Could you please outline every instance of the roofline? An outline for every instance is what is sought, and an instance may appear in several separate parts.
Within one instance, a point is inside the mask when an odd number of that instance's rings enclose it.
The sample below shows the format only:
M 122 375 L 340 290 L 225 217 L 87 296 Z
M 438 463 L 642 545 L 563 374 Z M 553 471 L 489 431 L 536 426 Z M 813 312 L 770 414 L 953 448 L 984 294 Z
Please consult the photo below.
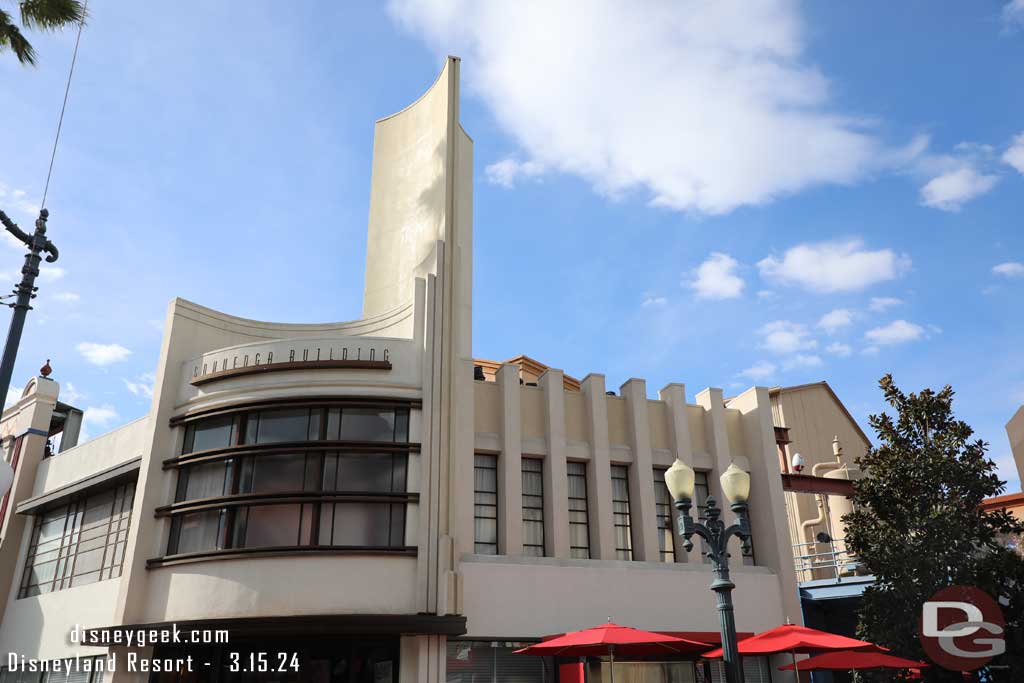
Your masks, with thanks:
M 1021 491 L 988 498 L 982 501 L 980 508 L 984 510 L 988 510 L 1001 507 L 1010 506 L 1016 507 L 1017 505 L 1024 506 L 1024 491 Z
M 769 394 L 772 395 L 799 391 L 816 387 L 823 387 L 850 421 L 856 431 L 870 448 L 872 443 L 843 403 L 828 383 L 828 381 L 822 381 L 790 386 L 777 386 L 769 389 Z

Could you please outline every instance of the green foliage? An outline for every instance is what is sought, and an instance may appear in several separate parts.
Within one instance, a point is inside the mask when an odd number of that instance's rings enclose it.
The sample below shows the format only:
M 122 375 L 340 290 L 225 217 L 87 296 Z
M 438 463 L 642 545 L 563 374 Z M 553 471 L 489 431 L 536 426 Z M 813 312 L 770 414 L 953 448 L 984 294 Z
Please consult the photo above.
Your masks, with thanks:
M 77 0 L 20 0 L 19 5 L 21 23 L 25 28 L 41 30 L 55 30 L 84 21 L 86 14 L 84 5 Z M 0 9 L 0 51 L 7 49 L 11 50 L 22 64 L 35 65 L 37 53 L 8 13 Z
M 953 391 L 948 385 L 938 392 L 928 389 L 905 395 L 887 374 L 879 383 L 888 404 L 896 410 L 895 418 L 885 413 L 869 417 L 879 444 L 858 461 L 865 477 L 854 484 L 855 511 L 844 517 L 847 544 L 877 581 L 864 594 L 859 623 L 859 636 L 892 649 L 897 655 L 926 659 L 918 640 L 918 625 L 922 604 L 939 589 L 954 584 L 976 586 L 1003 600 L 1007 622 L 1007 653 L 991 664 L 1008 665 L 1019 674 L 1024 668 L 1024 560 L 1002 546 L 1000 535 L 1022 532 L 1022 525 L 1004 510 L 982 511 L 979 506 L 984 499 L 1001 493 L 1005 485 L 995 473 L 995 464 L 986 457 L 987 444 L 980 440 L 971 440 L 973 429 L 952 414 Z M 934 666 L 924 671 L 926 682 L 962 681 L 961 675 Z M 991 668 L 991 680 L 1012 680 L 1008 670 Z

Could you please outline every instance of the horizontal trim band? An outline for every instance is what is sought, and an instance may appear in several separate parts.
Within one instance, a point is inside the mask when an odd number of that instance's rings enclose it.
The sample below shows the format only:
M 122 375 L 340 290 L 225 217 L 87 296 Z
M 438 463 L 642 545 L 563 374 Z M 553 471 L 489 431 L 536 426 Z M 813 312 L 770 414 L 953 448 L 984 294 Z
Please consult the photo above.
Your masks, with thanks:
M 380 493 L 303 491 L 301 492 L 285 492 L 269 494 L 245 494 L 222 496 L 183 501 L 169 505 L 157 507 L 154 512 L 156 518 L 227 507 L 242 507 L 279 504 L 304 504 L 345 502 L 400 503 L 419 502 L 419 492 Z
M 417 556 L 417 549 L 414 545 L 393 548 L 377 547 L 290 546 L 276 547 L 240 548 L 195 552 L 148 559 L 146 563 L 147 569 L 213 560 L 246 559 L 244 558 L 313 555 Z
M 373 397 L 311 396 L 309 397 L 281 397 L 199 409 L 172 416 L 169 420 L 169 426 L 174 427 L 201 418 L 237 413 L 255 409 L 306 407 L 329 407 L 338 406 L 365 407 L 422 408 L 422 399 Z
M 811 493 L 823 493 L 839 495 L 852 496 L 854 491 L 853 481 L 846 479 L 837 479 L 790 473 L 783 473 L 781 475 L 784 491 Z
M 421 447 L 420 442 L 381 442 L 316 440 L 316 441 L 284 442 L 260 444 L 245 444 L 196 452 L 165 459 L 162 464 L 164 470 L 198 462 L 208 462 L 248 454 L 259 454 L 268 455 L 294 453 L 298 454 L 313 451 L 350 451 L 391 453 L 396 452 L 419 452 Z
M 200 386 L 214 381 L 241 376 L 283 371 L 333 369 L 392 370 L 392 364 L 387 360 L 320 360 L 318 361 L 294 361 L 237 367 L 209 373 L 195 377 L 189 382 L 194 386 Z
M 35 497 L 20 502 L 14 511 L 18 514 L 32 514 L 65 502 L 78 494 L 97 486 L 111 485 L 135 478 L 141 466 L 141 456 L 91 475 L 86 478 L 66 485 Z
M 153 630 L 173 630 L 175 626 L 184 631 L 200 629 L 218 630 L 225 629 L 229 631 L 231 641 L 260 638 L 293 638 L 307 636 L 378 635 L 437 635 L 460 636 L 466 633 L 466 617 L 459 615 L 422 614 L 349 614 L 227 618 L 200 620 L 178 620 L 170 622 L 121 625 L 87 630 L 88 634 L 139 632 Z

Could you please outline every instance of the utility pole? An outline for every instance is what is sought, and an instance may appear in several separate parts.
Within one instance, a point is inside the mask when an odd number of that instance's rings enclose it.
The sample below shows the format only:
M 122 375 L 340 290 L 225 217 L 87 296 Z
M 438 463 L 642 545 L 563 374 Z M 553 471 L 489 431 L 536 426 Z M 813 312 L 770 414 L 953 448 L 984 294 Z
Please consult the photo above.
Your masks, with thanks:
M 0 400 L 5 401 L 10 384 L 27 313 L 31 309 L 30 302 L 36 295 L 37 288 L 34 284 L 39 273 L 40 253 L 44 251 L 49 253 L 45 258 L 47 263 L 54 263 L 58 258 L 58 249 L 46 236 L 46 223 L 49 214 L 47 209 L 43 208 L 35 222 L 35 232 L 29 234 L 20 229 L 4 212 L 0 210 L 0 221 L 5 229 L 26 245 L 29 251 L 25 256 L 21 282 L 12 290 L 16 296 L 15 303 L 6 305 L 14 309 L 0 366 Z

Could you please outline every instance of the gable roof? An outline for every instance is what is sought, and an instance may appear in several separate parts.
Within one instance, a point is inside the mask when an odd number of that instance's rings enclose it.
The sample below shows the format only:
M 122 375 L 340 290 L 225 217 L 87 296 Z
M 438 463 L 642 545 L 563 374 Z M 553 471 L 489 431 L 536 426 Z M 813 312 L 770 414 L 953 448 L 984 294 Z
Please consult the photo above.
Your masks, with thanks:
M 521 354 L 505 361 L 498 361 L 482 359 L 474 359 L 474 364 L 482 367 L 487 381 L 496 381 L 496 375 L 501 366 L 506 363 L 517 365 L 520 369 L 520 377 L 526 381 L 526 377 L 537 378 L 551 367 L 524 354 Z M 574 377 L 563 373 L 563 385 L 566 390 L 580 392 L 580 381 Z
M 823 388 L 827 394 L 849 420 L 854 429 L 869 447 L 871 446 L 871 441 L 864 432 L 834 391 L 826 381 L 809 383 L 784 387 L 778 386 L 769 389 L 769 394 L 774 396 L 785 393 L 795 393 L 799 391 L 817 388 Z

